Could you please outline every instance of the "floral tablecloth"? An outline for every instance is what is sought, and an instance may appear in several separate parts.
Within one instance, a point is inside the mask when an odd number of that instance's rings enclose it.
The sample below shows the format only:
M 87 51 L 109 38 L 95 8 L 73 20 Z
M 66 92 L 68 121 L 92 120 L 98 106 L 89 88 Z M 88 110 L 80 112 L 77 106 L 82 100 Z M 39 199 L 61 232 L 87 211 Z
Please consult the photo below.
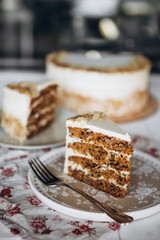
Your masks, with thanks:
M 40 201 L 33 193 L 30 187 L 27 179 L 28 169 L 29 169 L 28 160 L 34 156 L 37 155 L 41 156 L 51 149 L 45 149 L 37 151 L 32 151 L 11 149 L 0 147 L 0 228 L 5 234 L 5 238 L 0 234 L 0 239 L 45 239 L 45 240 L 52 239 L 56 240 L 57 239 L 89 239 L 93 240 L 100 239 L 120 239 L 121 226 L 115 222 L 95 222 L 88 220 L 84 220 L 70 217 L 49 208 Z M 160 144 L 156 142 L 151 141 L 147 138 L 136 136 L 132 138 L 134 147 L 154 156 L 160 159 Z

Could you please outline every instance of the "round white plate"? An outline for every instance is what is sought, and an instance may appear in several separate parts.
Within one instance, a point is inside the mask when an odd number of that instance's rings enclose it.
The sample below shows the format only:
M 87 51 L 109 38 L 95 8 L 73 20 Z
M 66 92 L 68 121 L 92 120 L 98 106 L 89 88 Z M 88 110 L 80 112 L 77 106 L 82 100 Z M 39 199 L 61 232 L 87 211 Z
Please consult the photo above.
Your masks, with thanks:
M 12 138 L 7 135 L 1 127 L 0 130 L 0 146 L 2 146 L 19 149 L 40 149 L 52 147 L 56 147 L 64 145 L 65 141 L 66 131 L 65 123 L 67 118 L 73 116 L 73 113 L 69 111 L 63 109 L 57 108 L 56 111 L 56 119 L 52 126 L 43 131 L 36 136 L 30 139 L 20 142 L 19 141 Z
M 87 192 L 103 203 L 127 213 L 135 219 L 143 218 L 154 214 L 160 211 L 160 161 L 138 150 L 134 150 L 134 154 L 131 161 L 131 183 L 128 187 L 128 193 L 124 199 L 115 199 L 115 198 L 84 183 L 79 183 L 83 186 L 83 190 Z M 45 204 L 49 207 L 54 209 L 67 215 L 74 217 L 96 221 L 109 221 L 112 219 L 104 213 L 98 208 L 93 204 L 77 193 L 70 189 L 62 185 L 60 186 L 47 186 L 40 182 L 30 169 L 29 171 L 28 176 L 30 186 L 37 197 Z M 53 167 L 60 171 L 63 171 L 65 148 L 61 147 L 62 148 L 55 149 L 47 153 L 40 158 L 47 166 L 52 172 L 52 167 Z M 74 183 L 76 181 L 78 186 L 79 182 L 73 179 Z

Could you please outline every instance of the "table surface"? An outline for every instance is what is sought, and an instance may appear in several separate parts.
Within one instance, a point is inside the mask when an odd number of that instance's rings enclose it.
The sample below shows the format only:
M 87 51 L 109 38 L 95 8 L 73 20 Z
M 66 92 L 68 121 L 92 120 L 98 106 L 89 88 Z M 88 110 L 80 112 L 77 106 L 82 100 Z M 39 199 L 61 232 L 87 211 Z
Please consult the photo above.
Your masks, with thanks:
M 2 147 L 0 147 L 0 198 L 0 216 L 4 219 L 0 219 L 0 239 L 70 239 L 113 239 L 130 240 L 135 239 L 139 240 L 142 239 L 149 240 L 151 239 L 158 240 L 160 235 L 160 212 L 149 217 L 137 220 L 128 225 L 122 226 L 113 222 L 102 223 L 82 220 L 77 218 L 72 218 L 49 209 L 39 201 L 35 197 L 27 182 L 27 174 L 28 168 L 27 161 L 34 153 L 33 151 L 9 149 Z M 127 123 L 120 124 L 120 126 L 132 136 L 135 140 L 135 147 L 156 157 L 160 160 L 160 128 L 159 124 L 160 120 L 160 109 L 158 106 L 158 110 L 150 116 L 143 119 Z M 150 91 L 160 104 L 160 75 L 152 75 L 150 83 Z M 40 150 L 36 152 L 40 155 L 45 154 L 45 150 Z M 0 72 L 0 84 L 4 83 Z M 9 189 L 7 193 L 3 191 L 5 189 Z M 19 194 L 22 190 L 23 194 Z

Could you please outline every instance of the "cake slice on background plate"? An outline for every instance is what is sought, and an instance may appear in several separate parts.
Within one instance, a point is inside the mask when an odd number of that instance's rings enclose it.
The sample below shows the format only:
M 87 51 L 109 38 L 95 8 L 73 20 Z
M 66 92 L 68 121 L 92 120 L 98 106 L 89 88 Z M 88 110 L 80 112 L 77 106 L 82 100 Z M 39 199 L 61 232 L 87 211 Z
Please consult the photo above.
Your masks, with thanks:
M 11 137 L 20 141 L 22 141 L 32 137 L 38 134 L 39 132 L 48 127 L 53 123 L 55 117 L 56 95 L 57 89 L 57 85 L 52 81 L 46 81 L 33 82 L 22 82 L 9 84 L 3 88 L 3 99 L 2 110 L 1 125 L 5 132 Z
M 67 131 L 66 138 L 66 150 L 64 168 L 64 172 L 78 180 L 82 181 L 96 188 L 112 195 L 117 198 L 121 198 L 125 197 L 127 190 L 127 186 L 130 182 L 130 159 L 133 153 L 133 149 L 131 145 L 131 140 L 130 136 L 126 133 L 115 123 L 109 119 L 107 117 L 106 113 L 98 112 L 94 112 L 88 114 L 78 115 L 67 119 L 66 124 Z

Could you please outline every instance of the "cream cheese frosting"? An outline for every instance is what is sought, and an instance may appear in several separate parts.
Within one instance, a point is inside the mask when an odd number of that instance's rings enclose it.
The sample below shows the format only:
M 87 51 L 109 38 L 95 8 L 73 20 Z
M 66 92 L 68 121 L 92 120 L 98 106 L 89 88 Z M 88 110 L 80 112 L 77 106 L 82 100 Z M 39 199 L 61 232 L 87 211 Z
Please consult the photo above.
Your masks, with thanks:
M 73 66 L 81 66 L 83 62 L 83 65 L 88 68 L 94 68 L 107 69 L 105 68 L 111 69 L 118 68 L 123 66 L 127 66 L 130 62 L 134 61 L 134 55 L 132 54 L 126 54 L 128 53 L 121 55 L 116 55 L 108 53 L 108 54 L 101 53 L 99 56 L 99 58 L 95 58 L 94 55 L 89 54 L 90 52 L 90 51 L 85 54 L 83 53 L 74 53 L 72 52 L 68 54 L 62 59 L 62 63 L 69 64 Z
M 148 74 L 150 70 L 150 63 L 146 59 L 141 56 L 136 56 L 132 54 L 114 54 L 102 53 L 100 58 L 95 58 L 87 57 L 87 54 L 83 53 L 71 53 L 64 53 L 56 62 L 52 61 L 51 56 L 53 55 L 49 55 L 46 62 L 46 71 L 47 77 L 53 79 L 63 88 L 64 88 L 70 92 L 73 92 L 81 95 L 87 97 L 95 98 L 100 100 L 109 99 L 123 100 L 132 94 L 137 91 L 145 91 L 148 87 Z M 144 59 L 144 63 L 142 63 Z
M 60 51 L 48 54 L 46 58 L 46 74 L 49 79 L 53 80 L 58 84 L 57 105 L 78 114 L 96 111 L 107 111 L 109 118 L 117 122 L 123 122 L 137 119 L 146 108 L 150 100 L 149 91 L 149 80 L 151 65 L 150 61 L 145 57 L 141 55 L 129 53 L 112 54 L 105 52 L 100 52 L 93 50 L 86 52 L 70 52 Z

